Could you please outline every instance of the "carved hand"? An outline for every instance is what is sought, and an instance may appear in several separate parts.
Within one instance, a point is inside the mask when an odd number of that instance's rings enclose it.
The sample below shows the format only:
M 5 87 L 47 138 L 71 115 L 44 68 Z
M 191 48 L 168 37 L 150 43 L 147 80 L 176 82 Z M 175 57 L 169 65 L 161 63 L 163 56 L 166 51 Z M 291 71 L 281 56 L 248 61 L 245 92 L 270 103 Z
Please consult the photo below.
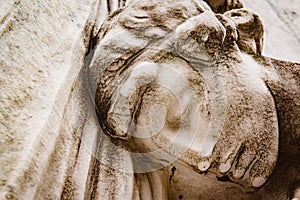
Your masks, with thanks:
M 196 167 L 201 171 L 211 171 L 220 176 L 226 176 L 232 181 L 248 186 L 259 187 L 264 184 L 273 171 L 276 162 L 278 151 L 278 133 L 276 111 L 273 99 L 268 89 L 260 77 L 260 67 L 254 63 L 248 62 L 247 57 L 239 52 L 236 44 L 232 39 L 236 38 L 232 23 L 225 25 L 216 18 L 212 12 L 208 11 L 191 18 L 179 26 L 174 33 L 167 37 L 163 45 L 157 44 L 157 50 L 151 46 L 139 53 L 139 46 L 122 41 L 127 38 L 138 41 L 142 48 L 148 45 L 145 41 L 131 33 L 126 27 L 115 27 L 115 33 L 124 31 L 128 37 L 115 37 L 108 35 L 105 42 L 119 45 L 120 49 L 106 48 L 107 58 L 102 54 L 103 60 L 112 59 L 114 55 L 120 55 L 121 44 L 128 44 L 126 51 L 130 54 L 121 59 L 109 60 L 103 63 L 110 64 L 104 71 L 98 87 L 98 109 L 102 114 L 100 118 L 111 136 L 126 139 L 128 135 L 138 138 L 148 138 L 136 143 L 142 152 L 142 148 L 152 151 L 154 146 L 160 148 L 171 142 L 169 152 L 175 156 L 180 155 L 182 160 Z M 150 108 L 153 102 L 162 107 L 163 112 L 151 114 Z M 170 69 L 180 74 L 178 81 L 165 73 Z M 142 126 L 141 122 L 149 125 L 142 131 L 135 129 Z M 129 62 L 125 59 L 132 58 L 131 53 L 140 55 Z M 153 116 L 164 121 L 153 124 Z M 174 94 L 167 96 L 163 88 Z M 193 154 L 183 153 L 182 148 L 189 152 L 194 152 Z M 101 91 L 111 94 L 104 96 Z M 121 63 L 120 67 L 115 63 Z M 231 38 L 230 43 L 227 38 Z

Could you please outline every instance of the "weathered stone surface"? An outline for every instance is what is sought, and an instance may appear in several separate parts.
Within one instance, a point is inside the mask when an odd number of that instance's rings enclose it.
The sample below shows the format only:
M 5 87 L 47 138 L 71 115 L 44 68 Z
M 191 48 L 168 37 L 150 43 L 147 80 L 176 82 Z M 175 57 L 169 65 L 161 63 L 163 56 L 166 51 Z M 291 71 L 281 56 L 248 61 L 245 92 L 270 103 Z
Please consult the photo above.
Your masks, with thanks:
M 1 134 L 0 155 L 0 178 L 1 182 L 0 199 L 7 199 L 55 199 L 59 198 L 64 186 L 64 181 L 69 165 L 77 151 L 76 147 L 81 139 L 81 124 L 79 103 L 75 94 L 71 95 L 74 85 L 74 81 L 83 65 L 84 56 L 87 51 L 89 35 L 94 21 L 95 11 L 98 1 L 85 1 L 1 1 L 0 65 L 1 71 L 0 130 Z
M 208 171 L 216 174 L 219 179 L 226 179 L 242 185 L 258 188 L 265 184 L 274 170 L 277 159 L 279 142 L 278 129 L 277 108 L 275 104 L 279 103 L 274 96 L 274 87 L 266 83 L 276 81 L 275 85 L 281 85 L 286 80 L 277 80 L 281 69 L 270 69 L 250 55 L 256 55 L 264 60 L 261 54 L 263 47 L 263 26 L 260 18 L 253 12 L 243 9 L 239 9 L 227 12 L 223 15 L 214 16 L 210 9 L 200 2 L 196 13 L 191 5 L 197 1 L 170 3 L 145 1 L 133 2 L 128 7 L 116 13 L 104 24 L 99 44 L 89 69 L 92 91 L 94 91 L 99 119 L 104 132 L 112 137 L 112 141 L 128 151 L 133 151 L 133 166 L 137 173 L 143 170 L 148 177 L 136 177 L 138 182 L 150 182 L 144 187 L 150 187 L 151 191 L 139 190 L 140 196 L 152 198 L 157 186 L 151 182 L 151 177 L 161 173 L 168 174 L 157 170 L 168 164 L 161 161 L 172 162 L 167 154 L 160 152 L 156 155 L 149 153 L 162 149 L 203 172 Z M 161 183 L 169 193 L 161 192 L 161 199 L 177 193 L 167 185 Z M 286 137 L 283 124 L 281 131 L 286 139 L 298 136 L 297 130 Z M 213 126 L 213 132 L 209 132 L 210 123 L 222 125 L 220 130 Z M 272 198 L 265 192 L 256 192 L 252 195 L 260 195 L 264 198 Z M 197 198 L 184 189 L 182 195 Z M 290 76 L 296 75 L 299 64 L 294 64 L 295 71 Z M 216 178 L 209 183 L 218 188 Z M 173 22 L 164 20 L 170 15 L 174 17 Z M 200 194 L 208 189 L 199 185 Z M 285 187 L 292 183 L 292 179 L 286 179 Z M 177 185 L 177 191 L 185 187 L 183 183 Z M 216 122 L 210 113 L 218 114 Z M 297 128 L 297 123 L 293 120 L 290 125 Z M 246 194 L 241 191 L 237 193 L 241 198 Z M 160 119 L 161 123 L 153 123 L 153 119 Z M 161 108 L 156 111 L 152 110 L 154 105 Z M 298 108 L 292 101 L 289 107 Z M 217 197 L 207 194 L 206 199 Z M 191 87 L 196 96 L 188 92 Z M 136 158 L 136 152 L 144 155 Z M 285 76 L 291 72 L 286 68 Z M 186 84 L 184 80 L 195 80 Z M 295 98 L 291 92 L 288 98 Z M 213 109 L 215 103 L 220 107 Z M 179 75 L 171 74 L 175 70 Z M 176 137 L 182 132 L 184 136 Z M 276 195 L 286 195 L 282 192 Z M 175 8 L 181 7 L 180 12 Z M 162 8 L 168 12 L 161 12 Z M 164 177 L 159 180 L 165 182 Z M 299 91 L 298 85 L 295 91 Z M 197 123 L 199 127 L 193 127 Z M 221 108 L 222 103 L 226 106 Z M 279 186 L 278 182 L 273 184 Z M 173 97 L 168 91 L 173 93 Z
M 95 45 L 95 40 L 90 41 L 90 36 L 96 36 L 107 15 L 118 8 L 130 3 L 130 1 L 71 1 L 67 0 L 46 2 L 40 1 L 31 1 L 5 0 L 0 2 L 0 112 L 0 199 L 7 199 L 148 199 L 209 198 L 211 194 L 216 199 L 262 199 L 284 199 L 286 194 L 297 197 L 299 185 L 299 128 L 299 65 L 264 57 L 243 55 L 242 62 L 251 63 L 251 69 L 248 64 L 237 70 L 233 65 L 230 71 L 244 77 L 240 79 L 232 78 L 225 86 L 231 89 L 236 87 L 235 81 L 244 83 L 249 88 L 241 93 L 251 96 L 253 87 L 255 96 L 261 92 L 260 82 L 252 76 L 245 78 L 244 74 L 253 73 L 265 81 L 272 96 L 275 101 L 280 131 L 279 139 L 280 143 L 279 156 L 275 170 L 265 186 L 254 192 L 232 183 L 216 180 L 216 172 L 220 180 L 230 178 L 230 162 L 217 161 L 213 164 L 207 160 L 203 160 L 203 165 L 198 165 L 199 159 L 195 159 L 195 151 L 188 151 L 177 161 L 163 169 L 143 174 L 132 174 L 133 164 L 139 161 L 142 167 L 153 167 L 153 163 L 145 161 L 145 157 L 131 158 L 132 153 L 122 150 L 129 146 L 134 149 L 133 143 L 127 143 L 120 149 L 124 141 L 112 143 L 111 139 L 101 132 L 95 115 L 93 99 L 89 97 L 88 90 L 95 93 L 85 78 L 85 68 L 88 64 L 93 53 L 88 45 Z M 254 9 L 264 21 L 265 34 L 263 54 L 286 60 L 299 61 L 299 8 L 296 1 L 284 1 L 280 2 L 243 0 L 245 7 Z M 170 30 L 175 30 L 177 23 L 183 19 L 182 12 L 178 11 L 179 20 L 169 16 L 159 23 L 159 15 L 164 13 L 163 6 L 157 8 L 158 16 L 154 13 L 151 27 L 141 35 L 137 34 L 123 46 L 113 44 L 122 50 L 137 49 L 148 43 L 149 38 L 161 39 Z M 212 108 L 207 105 L 208 94 L 203 95 L 203 91 L 218 92 L 204 84 L 208 79 L 199 80 L 198 74 L 178 66 L 181 71 L 190 76 L 190 81 L 198 83 L 198 87 L 183 92 L 200 91 L 195 95 L 203 101 L 192 98 L 193 102 L 188 106 L 194 107 L 198 104 L 211 115 L 224 116 L 221 111 L 225 107 L 219 106 Z M 153 100 L 153 95 L 157 94 L 157 102 L 162 104 L 169 103 L 168 126 L 176 129 L 176 122 L 180 115 L 179 110 L 173 108 L 180 105 L 167 90 L 157 88 L 153 91 L 148 91 L 143 98 Z M 160 123 L 165 115 L 160 106 L 151 109 L 144 103 L 138 123 L 155 125 L 148 132 L 160 130 L 164 124 Z M 192 60 L 207 59 L 211 62 L 212 56 L 204 51 L 210 45 L 203 45 L 198 49 L 193 49 L 198 42 L 187 45 L 177 45 L 180 56 Z M 266 104 L 266 118 L 271 118 L 269 126 L 276 122 L 272 103 L 269 95 L 259 97 L 249 105 L 236 103 L 236 107 Z M 223 1 L 208 1 L 215 11 L 225 12 L 228 8 L 240 8 L 242 4 L 238 1 Z M 277 143 L 271 133 L 266 140 L 275 142 L 256 141 L 257 145 L 268 146 L 255 149 L 264 156 L 277 156 L 270 148 L 265 153 L 264 149 Z M 256 41 L 246 41 L 246 48 L 239 48 L 246 53 L 259 53 Z M 146 58 L 150 53 L 155 57 L 164 55 L 165 45 L 161 48 L 146 52 Z M 140 28 L 138 21 L 129 19 L 122 21 L 128 28 Z M 253 148 L 246 142 L 241 155 L 252 156 Z M 171 134 L 162 135 L 167 139 L 162 141 L 158 134 L 155 146 L 167 143 Z M 167 164 L 159 158 L 166 156 L 169 160 L 168 154 L 161 154 L 155 162 L 159 168 Z M 235 134 L 235 138 L 248 139 L 246 134 L 255 129 L 250 129 L 239 135 Z M 122 58 L 115 66 L 120 67 L 129 55 L 120 53 Z M 145 12 L 136 13 L 134 8 L 131 13 L 143 21 Z M 172 153 L 180 153 L 180 145 L 166 149 Z M 150 74 L 144 74 L 137 71 L 137 81 L 142 80 Z M 136 147 L 149 145 L 146 140 L 136 141 Z M 190 145 L 193 150 L 199 148 L 200 139 Z M 119 89 L 126 98 L 129 85 Z M 175 58 L 165 58 L 168 62 L 164 63 L 164 68 L 173 62 Z M 184 35 L 178 30 L 179 34 L 170 36 L 185 40 Z M 231 161 L 235 150 L 229 148 L 228 157 Z M 258 186 L 266 180 L 259 179 L 251 183 Z M 192 5 L 186 4 L 195 15 L 198 11 Z M 215 169 L 203 174 L 197 172 L 198 166 L 200 170 Z M 117 30 L 114 36 L 118 43 L 121 31 Z M 231 32 L 233 38 L 237 37 L 228 24 L 227 33 Z M 164 29 L 156 28 L 157 23 L 163 25 L 168 22 Z M 223 142 L 217 144 L 221 149 L 229 143 Z M 256 126 L 267 126 L 262 119 Z M 234 128 L 234 124 L 228 123 L 228 130 Z M 163 0 L 163 4 L 179 2 Z M 100 43 L 103 36 L 104 28 L 100 32 Z M 221 155 L 226 158 L 226 152 L 220 150 Z M 178 40 L 174 40 L 171 46 L 175 47 Z M 260 165 L 268 159 L 259 159 Z M 201 12 L 208 8 L 199 6 Z M 141 125 L 139 133 L 145 134 Z M 179 140 L 177 144 L 184 144 L 184 140 Z M 223 122 L 222 116 L 215 121 Z M 107 60 L 117 55 L 108 55 Z M 139 97 L 137 92 L 132 101 Z M 257 113 L 252 116 L 259 117 L 261 113 Z M 184 67 L 188 64 L 180 60 Z M 261 173 L 267 176 L 270 171 Z M 222 27 L 219 32 L 222 39 Z M 167 85 L 170 89 L 176 85 Z M 222 17 L 216 16 L 222 22 Z M 193 120 L 193 114 L 188 117 Z M 202 123 L 206 123 L 203 116 Z M 141 3 L 135 5 L 142 7 Z M 135 91 L 134 87 L 130 94 Z
M 213 12 L 218 13 L 223 13 L 229 10 L 241 8 L 243 7 L 243 2 L 239 0 L 209 0 L 205 0 L 209 5 L 211 8 Z

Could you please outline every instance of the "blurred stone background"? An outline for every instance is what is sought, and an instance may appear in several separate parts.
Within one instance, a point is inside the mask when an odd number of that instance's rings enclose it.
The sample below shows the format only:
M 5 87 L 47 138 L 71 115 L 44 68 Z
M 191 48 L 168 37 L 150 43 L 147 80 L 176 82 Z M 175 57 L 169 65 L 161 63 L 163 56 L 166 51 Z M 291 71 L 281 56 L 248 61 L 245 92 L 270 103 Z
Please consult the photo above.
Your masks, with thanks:
M 285 1 L 275 0 L 267 0 L 259 1 L 247 0 L 243 0 L 245 8 L 250 8 L 258 13 L 262 19 L 264 23 L 265 27 L 265 42 L 263 54 L 269 56 L 285 60 L 294 61 L 300 62 L 300 33 L 300 0 L 289 0 Z

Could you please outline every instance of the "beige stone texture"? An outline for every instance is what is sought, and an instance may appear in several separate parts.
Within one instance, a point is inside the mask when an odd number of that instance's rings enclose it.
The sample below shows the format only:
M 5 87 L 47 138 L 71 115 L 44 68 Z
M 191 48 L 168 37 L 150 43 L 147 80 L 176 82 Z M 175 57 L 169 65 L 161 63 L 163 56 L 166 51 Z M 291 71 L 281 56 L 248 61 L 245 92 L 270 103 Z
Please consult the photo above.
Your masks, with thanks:
M 0 143 L 0 199 L 56 199 L 60 197 L 64 187 L 67 171 L 75 161 L 76 156 L 79 151 L 78 145 L 81 140 L 84 117 L 80 117 L 78 95 L 70 93 L 76 89 L 74 84 L 83 65 L 89 42 L 90 33 L 96 17 L 95 9 L 100 4 L 96 1 L 8 1 L 1 1 L 0 59 L 1 73 L 0 71 L 1 97 L 0 130 L 1 134 Z M 81 155 L 86 150 L 81 148 Z
M 87 74 L 87 68 L 90 63 L 92 55 L 104 58 L 110 62 L 117 57 L 117 62 L 112 65 L 113 69 L 107 73 L 112 82 L 103 81 L 105 88 L 110 88 L 99 96 L 111 96 L 112 90 L 118 84 L 119 78 L 114 70 L 122 66 L 126 60 L 133 59 L 129 53 L 134 54 L 149 43 L 148 38 L 160 38 L 166 35 L 168 30 L 175 30 L 179 23 L 208 8 L 204 5 L 185 4 L 191 15 L 178 17 L 182 12 L 172 8 L 168 13 L 177 12 L 177 18 L 166 17 L 160 22 L 157 15 L 165 12 L 164 7 L 170 8 L 179 1 L 164 0 L 164 6 L 158 8 L 147 30 L 142 37 L 134 35 L 124 44 L 108 43 L 121 40 L 120 35 L 124 29 L 117 29 L 116 23 L 122 23 L 123 27 L 139 29 L 139 23 L 129 18 L 121 22 L 114 18 L 118 12 L 112 15 L 106 27 L 112 26 L 116 30 L 107 41 L 106 52 L 93 51 L 94 45 L 99 45 L 104 36 L 100 27 L 110 13 L 125 5 L 129 5 L 133 1 L 117 0 L 61 0 L 42 1 L 16 0 L 2 0 L 0 4 L 0 199 L 177 199 L 242 199 L 281 199 L 299 196 L 300 165 L 299 100 L 299 65 L 293 62 L 300 62 L 300 13 L 299 3 L 295 0 L 281 1 L 243 1 L 244 7 L 252 9 L 263 20 L 264 34 L 262 55 L 257 55 L 257 47 L 263 44 L 250 41 L 245 42 L 247 48 L 241 48 L 243 61 L 239 69 L 232 65 L 225 87 L 230 102 L 244 114 L 241 118 L 238 112 L 226 116 L 225 131 L 220 136 L 223 142 L 214 141 L 206 148 L 212 157 L 202 160 L 194 154 L 202 138 L 191 144 L 192 148 L 182 154 L 181 146 L 183 139 L 168 149 L 169 153 L 182 155 L 181 159 L 174 161 L 172 157 L 162 154 L 174 162 L 162 169 L 147 173 L 132 174 L 133 164 L 140 162 L 142 167 L 165 166 L 165 160 L 157 159 L 148 165 L 141 157 L 133 159 L 126 149 L 139 150 L 149 145 L 149 151 L 153 147 L 162 146 L 170 140 L 172 134 L 166 131 L 162 138 L 159 134 L 151 147 L 148 140 L 138 140 L 132 143 L 123 139 L 128 127 L 122 125 L 119 130 L 106 135 L 101 131 L 95 110 L 93 97 L 100 72 Z M 205 103 L 209 96 L 201 94 L 209 88 L 201 84 L 209 79 L 199 80 L 198 76 L 181 67 L 187 65 L 182 58 L 186 59 L 184 52 L 190 51 L 190 60 L 205 60 L 211 63 L 214 58 L 214 48 L 206 55 L 204 50 L 220 43 L 202 38 L 200 48 L 194 48 L 199 42 L 186 46 L 174 42 L 186 38 L 178 28 L 176 34 L 169 37 L 176 38 L 171 45 L 183 47 L 179 53 L 181 60 L 175 62 L 184 63 L 178 70 L 190 76 L 189 80 L 197 83 L 195 88 L 198 100 L 193 99 L 189 102 L 191 107 L 199 104 L 204 114 L 199 121 L 205 125 L 209 110 L 219 117 L 216 124 L 223 123 L 223 107 L 210 107 Z M 179 114 L 173 109 L 178 103 L 171 96 L 157 95 L 156 102 L 169 103 L 168 127 L 175 129 Z M 242 7 L 240 1 L 219 1 L 210 4 L 215 11 L 224 12 L 229 9 Z M 239 177 L 248 163 L 243 157 L 252 156 L 260 161 L 241 181 Z M 227 176 L 231 169 L 232 156 L 242 149 L 244 153 L 241 157 L 240 169 L 234 169 L 234 176 Z M 249 104 L 244 104 L 238 95 L 237 81 L 247 89 L 241 93 L 249 97 L 256 96 Z M 125 119 L 113 117 L 109 124 L 126 125 L 131 108 L 126 108 Z M 136 7 L 142 7 L 143 2 L 150 7 L 146 1 L 139 1 L 128 14 L 138 15 L 138 20 L 144 20 L 145 12 L 136 13 Z M 128 84 L 119 90 L 124 100 L 136 90 Z M 145 94 L 145 99 L 152 100 L 154 94 L 168 94 L 166 90 L 156 89 Z M 224 39 L 224 28 L 207 29 L 207 33 L 219 33 L 218 38 Z M 234 147 L 240 147 L 240 141 L 256 140 L 255 146 L 243 142 L 243 148 L 230 149 L 231 139 Z M 157 71 L 153 70 L 135 77 L 138 82 L 141 75 L 146 75 L 150 79 L 136 85 L 147 83 Z M 155 49 L 139 59 L 160 56 Z M 139 123 L 149 123 L 150 116 L 140 114 Z M 258 123 L 252 127 L 247 123 L 246 117 L 256 118 Z M 115 105 L 121 107 L 125 101 L 114 96 Z M 165 58 L 163 67 L 169 65 L 177 58 Z M 123 51 L 112 55 L 109 44 Z M 161 124 L 154 120 L 155 125 L 149 132 L 161 129 Z M 253 106 L 258 106 L 253 115 L 246 109 Z M 148 105 L 144 103 L 143 111 L 151 113 Z M 160 119 L 164 116 L 162 112 L 152 118 Z M 191 91 L 183 87 L 178 93 Z M 245 123 L 242 127 L 230 121 Z M 187 121 L 185 125 L 196 129 L 192 124 Z M 275 128 L 278 119 L 279 136 Z M 212 162 L 218 156 L 225 159 Z M 160 27 L 164 25 L 164 29 L 156 28 L 156 21 Z M 139 98 L 137 92 L 131 102 Z M 186 115 L 188 119 L 194 119 L 192 114 Z M 254 138 L 249 137 L 249 133 L 256 133 Z M 276 154 L 279 141 L 279 158 Z M 110 109 L 110 113 L 117 113 L 115 109 Z M 100 32 L 98 41 L 94 38 Z M 216 151 L 210 148 L 216 144 Z M 217 6 L 225 2 L 227 6 Z M 208 69 L 206 76 L 212 75 Z M 247 77 L 248 72 L 255 75 Z M 227 35 L 231 25 L 227 26 Z M 253 68 L 247 68 L 249 62 Z M 112 139 L 119 136 L 121 140 Z M 233 38 L 239 36 L 232 33 Z M 260 81 L 266 82 L 266 87 Z M 259 129 L 264 132 L 254 132 Z

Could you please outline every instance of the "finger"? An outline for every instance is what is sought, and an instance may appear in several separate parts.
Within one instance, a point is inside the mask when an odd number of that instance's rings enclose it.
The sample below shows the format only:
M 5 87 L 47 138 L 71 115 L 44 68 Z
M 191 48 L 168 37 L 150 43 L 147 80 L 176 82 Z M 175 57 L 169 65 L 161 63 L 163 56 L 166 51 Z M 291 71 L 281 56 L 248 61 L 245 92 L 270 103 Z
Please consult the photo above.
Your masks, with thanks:
M 249 182 L 249 186 L 257 188 L 261 187 L 268 179 L 272 173 L 275 167 L 277 158 L 277 157 L 278 156 L 271 152 L 267 152 L 269 153 L 263 154 L 253 163 L 253 165 L 249 171 L 249 179 L 248 177 Z
M 242 146 L 242 143 L 231 144 L 229 141 L 223 140 L 219 140 L 217 144 L 215 146 L 210 156 L 205 157 L 201 157 L 198 163 L 198 169 L 202 172 L 208 171 L 209 170 L 216 173 L 225 173 L 229 171 L 236 156 L 240 150 Z
M 228 17 L 222 14 L 216 14 L 216 18 L 220 21 L 225 28 L 226 30 L 226 38 L 230 40 L 236 41 L 238 37 L 237 32 L 235 25 L 232 20 Z
M 220 152 L 219 163 L 219 172 L 223 174 L 227 173 L 232 167 L 234 163 L 234 161 L 239 154 L 240 152 L 243 148 L 243 146 L 241 142 L 236 142 L 238 143 L 231 144 L 229 148 L 228 149 L 224 148 L 221 150 L 224 150 Z
M 209 157 L 205 158 L 201 158 L 198 164 L 198 166 L 197 166 L 199 171 L 201 172 L 205 172 L 209 169 L 211 165 L 213 160 L 212 157 Z
M 136 109 L 136 105 L 138 104 L 140 97 L 145 89 L 144 85 L 145 86 L 155 81 L 157 74 L 157 65 L 154 63 L 149 63 L 145 62 L 136 66 L 132 71 L 130 75 L 123 85 L 119 87 L 115 93 L 112 98 L 112 104 L 107 117 L 107 123 L 110 129 L 114 130 L 114 136 L 122 138 L 126 137 L 134 117 L 134 113 Z
M 244 145 L 243 149 L 242 149 L 236 159 L 236 161 L 234 167 L 231 169 L 230 174 L 230 178 L 236 180 L 241 179 L 244 175 L 248 168 L 250 168 L 251 164 L 254 160 L 256 155 L 255 147 L 250 145 Z
M 217 49 L 219 48 L 224 40 L 226 32 L 225 28 L 222 25 L 219 21 L 211 11 L 206 11 L 197 16 L 191 18 L 187 21 L 178 26 L 175 31 L 175 36 L 173 45 L 174 45 L 176 50 L 178 54 L 184 58 L 202 63 L 210 63 L 212 54 L 215 54 Z M 211 39 L 210 35 L 214 35 L 213 39 Z

